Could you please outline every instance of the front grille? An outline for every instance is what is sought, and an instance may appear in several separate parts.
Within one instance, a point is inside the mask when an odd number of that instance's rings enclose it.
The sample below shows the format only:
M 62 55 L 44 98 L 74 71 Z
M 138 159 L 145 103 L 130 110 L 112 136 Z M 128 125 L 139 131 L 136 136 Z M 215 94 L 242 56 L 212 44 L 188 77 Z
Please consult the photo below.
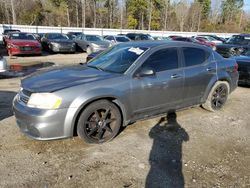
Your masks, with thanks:
M 22 51 L 30 51 L 34 49 L 32 46 L 22 46 L 18 48 Z

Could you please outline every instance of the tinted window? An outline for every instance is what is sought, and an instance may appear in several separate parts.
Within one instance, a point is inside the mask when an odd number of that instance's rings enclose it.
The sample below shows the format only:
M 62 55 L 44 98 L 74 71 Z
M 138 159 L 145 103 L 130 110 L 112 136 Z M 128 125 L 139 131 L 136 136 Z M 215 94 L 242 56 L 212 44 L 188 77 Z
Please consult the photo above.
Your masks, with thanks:
M 52 40 L 61 39 L 69 39 L 67 35 L 62 34 L 58 33 L 49 33 L 51 34 L 47 34 L 47 38 Z
M 86 35 L 86 40 L 89 41 L 102 41 L 103 40 L 102 37 L 101 37 L 97 35 Z
M 149 67 L 156 71 L 157 72 L 174 69 L 178 68 L 178 56 L 177 49 L 175 48 L 164 49 L 154 52 L 144 63 L 142 67 Z
M 205 51 L 201 49 L 197 48 L 183 48 L 184 57 L 185 61 L 186 67 L 195 65 L 202 64 L 208 57 L 208 52 Z
M 125 37 L 121 37 L 117 36 L 116 39 L 118 42 L 126 42 L 131 41 L 129 39 Z

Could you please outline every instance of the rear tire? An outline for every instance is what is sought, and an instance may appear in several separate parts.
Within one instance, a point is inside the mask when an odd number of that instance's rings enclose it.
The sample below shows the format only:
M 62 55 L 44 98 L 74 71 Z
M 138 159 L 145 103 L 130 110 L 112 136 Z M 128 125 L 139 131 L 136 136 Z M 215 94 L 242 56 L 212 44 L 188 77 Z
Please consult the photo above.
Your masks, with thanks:
M 214 112 L 219 110 L 223 108 L 227 100 L 229 94 L 230 88 L 228 82 L 224 81 L 219 81 L 215 83 L 215 84 L 210 91 L 210 92 L 206 101 L 203 105 L 202 103 L 202 107 L 209 111 Z
M 120 111 L 116 105 L 109 101 L 105 100 L 100 100 L 95 102 L 94 102 L 87 106 L 86 108 L 81 114 L 77 124 L 77 132 L 78 136 L 86 142 L 89 143 L 99 144 L 102 143 L 112 140 L 118 133 L 120 129 L 122 122 L 121 114 Z

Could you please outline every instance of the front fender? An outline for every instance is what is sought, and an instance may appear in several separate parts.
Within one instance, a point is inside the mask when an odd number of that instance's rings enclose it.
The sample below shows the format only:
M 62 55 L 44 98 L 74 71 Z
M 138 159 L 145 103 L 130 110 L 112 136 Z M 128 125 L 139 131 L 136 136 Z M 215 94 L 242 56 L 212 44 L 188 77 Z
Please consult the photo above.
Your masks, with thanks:
M 127 106 L 125 94 L 120 91 L 108 88 L 97 88 L 95 89 L 87 92 L 79 96 L 75 99 L 73 101 L 69 107 L 69 109 L 64 122 L 70 126 L 65 126 L 69 130 L 65 130 L 66 132 L 70 132 L 72 136 L 73 136 L 75 124 L 79 115 L 82 111 L 87 106 L 91 103 L 97 100 L 105 99 L 109 99 L 111 100 L 120 108 L 124 122 L 126 122 L 127 116 Z M 99 94 L 102 93 L 102 95 Z

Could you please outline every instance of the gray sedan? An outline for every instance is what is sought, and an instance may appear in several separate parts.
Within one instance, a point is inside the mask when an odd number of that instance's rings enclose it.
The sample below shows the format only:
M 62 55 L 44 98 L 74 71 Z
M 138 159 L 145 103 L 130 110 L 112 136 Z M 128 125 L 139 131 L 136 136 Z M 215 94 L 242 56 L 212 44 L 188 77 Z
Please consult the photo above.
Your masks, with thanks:
M 167 113 L 171 111 L 202 104 L 204 108 L 213 111 L 220 110 L 225 104 L 230 93 L 237 87 L 238 77 L 237 65 L 234 59 L 225 59 L 209 48 L 195 44 L 180 42 L 173 42 L 152 41 L 148 42 L 132 42 L 119 44 L 102 53 L 85 65 L 56 68 L 42 72 L 38 72 L 22 80 L 20 90 L 12 103 L 17 124 L 21 131 L 32 138 L 40 140 L 47 140 L 71 137 L 76 134 L 89 143 L 102 143 L 110 140 L 116 136 L 122 126 L 126 126 L 135 121 Z
M 84 51 L 85 51 L 89 54 L 93 53 L 94 52 L 106 50 L 107 48 L 111 46 L 111 43 L 107 41 L 104 40 L 101 36 L 97 35 L 79 35 L 74 39 L 77 45 L 77 47 Z

